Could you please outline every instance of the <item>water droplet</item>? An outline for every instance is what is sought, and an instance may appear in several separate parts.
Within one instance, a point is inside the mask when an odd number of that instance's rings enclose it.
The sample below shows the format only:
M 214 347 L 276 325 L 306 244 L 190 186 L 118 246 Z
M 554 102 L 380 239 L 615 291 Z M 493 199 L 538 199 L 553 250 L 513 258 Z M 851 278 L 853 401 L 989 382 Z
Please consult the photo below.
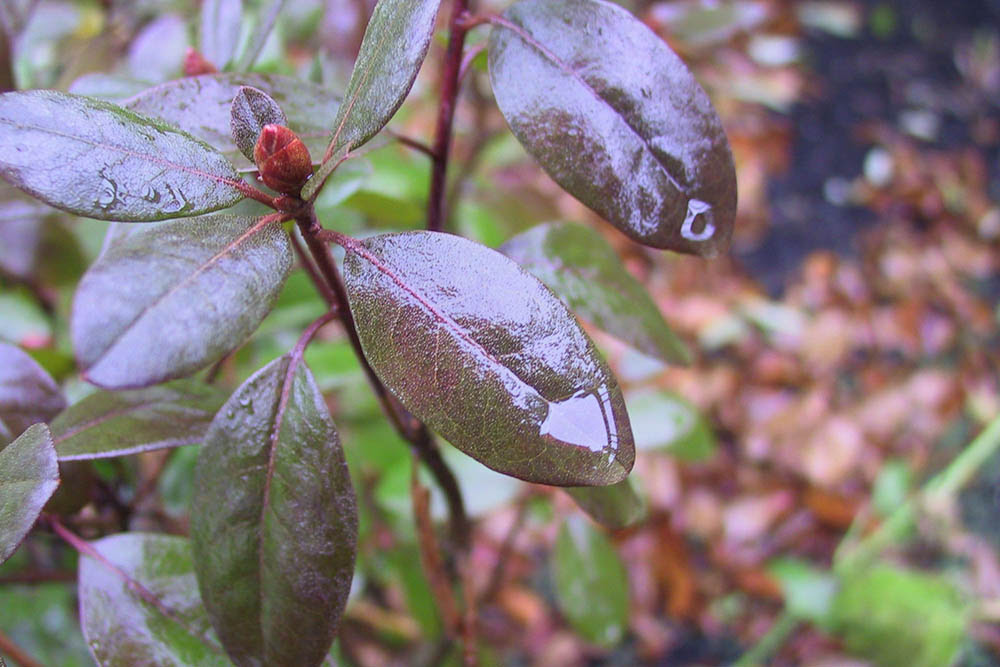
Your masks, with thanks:
M 238 402 L 240 406 L 245 409 L 248 413 L 253 414 L 254 410 L 252 397 L 246 395 L 241 397 Z
M 107 209 L 115 205 L 118 201 L 118 192 L 116 182 L 104 177 L 101 184 L 101 192 L 97 202 L 100 207 Z
M 691 199 L 688 203 L 687 213 L 680 231 L 682 237 L 692 241 L 704 241 L 710 239 L 714 234 L 716 228 L 713 222 L 714 218 L 711 205 L 703 201 L 696 199 Z M 703 217 L 700 231 L 694 231 L 695 223 L 699 216 Z
M 612 461 L 619 445 L 618 429 L 611 407 L 610 395 L 606 386 L 602 386 L 595 391 L 585 390 L 577 393 L 565 400 L 548 404 L 548 413 L 540 428 L 540 434 L 568 444 L 589 449 L 595 452 L 610 452 Z
M 226 418 L 231 420 L 235 418 L 235 410 L 231 408 L 229 408 L 226 413 Z
M 151 185 L 147 184 L 144 188 L 142 197 L 147 201 L 154 203 L 158 202 L 160 199 L 160 193 L 154 188 Z

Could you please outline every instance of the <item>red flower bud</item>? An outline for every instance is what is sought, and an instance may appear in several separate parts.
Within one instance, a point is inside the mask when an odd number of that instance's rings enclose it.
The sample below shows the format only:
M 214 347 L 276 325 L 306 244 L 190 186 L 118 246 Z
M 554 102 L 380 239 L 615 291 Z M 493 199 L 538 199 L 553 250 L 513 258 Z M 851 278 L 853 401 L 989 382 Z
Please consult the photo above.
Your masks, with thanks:
M 266 185 L 275 191 L 290 195 L 298 196 L 301 188 L 312 174 L 312 161 L 307 147 L 292 130 L 284 126 L 273 124 L 263 126 L 254 149 L 254 159 L 259 171 L 260 178 Z
M 183 64 L 183 69 L 185 76 L 195 76 L 205 74 L 215 73 L 219 70 L 199 52 L 192 47 L 188 47 L 185 56 Z

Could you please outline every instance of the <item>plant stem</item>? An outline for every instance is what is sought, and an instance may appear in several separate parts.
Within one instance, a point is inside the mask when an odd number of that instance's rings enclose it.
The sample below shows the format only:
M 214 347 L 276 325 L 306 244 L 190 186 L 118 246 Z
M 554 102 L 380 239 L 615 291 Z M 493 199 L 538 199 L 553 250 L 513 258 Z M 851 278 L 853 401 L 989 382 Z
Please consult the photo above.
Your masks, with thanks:
M 463 19 L 467 16 L 468 0 L 454 0 L 449 26 L 449 40 L 444 58 L 440 98 L 435 139 L 432 158 L 433 162 L 427 214 L 427 229 L 440 232 L 444 227 L 447 189 L 446 184 L 447 169 L 453 126 L 454 114 L 457 101 L 465 38 L 468 28 Z
M 1 631 L 0 632 L 0 651 L 10 657 L 14 662 L 22 667 L 44 667 L 41 662 L 36 661 Z
M 415 453 L 429 469 L 445 495 L 449 510 L 452 540 L 456 549 L 463 550 L 468 546 L 470 531 L 461 490 L 452 472 L 443 459 L 426 425 L 408 412 L 388 390 L 378 377 L 364 353 L 351 311 L 345 286 L 331 254 L 327 242 L 334 241 L 348 249 L 352 246 L 357 246 L 358 242 L 336 232 L 323 229 L 319 224 L 312 206 L 308 205 L 296 218 L 299 229 L 319 270 L 337 298 L 338 313 L 351 344 L 374 391 L 390 421 L 402 437 L 410 443 Z
M 752 667 L 769 664 L 770 657 L 778 651 L 781 647 L 794 632 L 799 624 L 799 620 L 786 610 L 783 610 L 766 634 L 757 641 L 747 652 L 743 654 L 733 667 Z

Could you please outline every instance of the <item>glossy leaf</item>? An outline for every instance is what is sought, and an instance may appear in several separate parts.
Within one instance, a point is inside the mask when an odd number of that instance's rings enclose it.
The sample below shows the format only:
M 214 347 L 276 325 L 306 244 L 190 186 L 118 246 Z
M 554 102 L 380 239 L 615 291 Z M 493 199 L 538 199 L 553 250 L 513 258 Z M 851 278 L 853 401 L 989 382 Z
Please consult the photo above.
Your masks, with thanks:
M 141 390 L 114 392 L 99 391 L 88 396 L 59 415 L 51 424 L 52 435 L 60 461 L 104 458 L 200 443 L 209 425 L 225 398 L 222 392 L 204 383 L 193 381 L 178 381 Z
M 576 314 L 648 355 L 670 362 L 685 363 L 690 362 L 690 354 L 683 342 L 670 329 L 656 305 L 641 284 L 629 274 L 614 250 L 597 232 L 581 224 L 557 222 L 537 226 L 508 240 L 499 250 L 536 276 L 559 296 Z
M 48 428 L 43 424 L 37 424 L 27 429 L 21 436 L 0 451 L 0 563 L 5 562 L 17 548 L 34 524 L 45 504 L 59 485 L 59 476 L 56 455 Z
M 567 519 L 560 529 L 555 546 L 552 563 L 557 602 L 560 610 L 574 629 L 587 641 L 607 647 L 617 644 L 622 638 L 628 623 L 628 583 L 624 566 L 613 546 L 602 534 L 580 517 L 574 516 Z
M 202 3 L 199 30 L 199 42 L 201 54 L 219 69 L 224 69 L 230 62 L 234 55 L 239 39 L 242 16 L 242 0 L 206 0 Z
M 376 6 L 365 33 L 359 53 L 344 96 L 344 101 L 332 126 L 334 130 L 330 143 L 332 159 L 319 170 L 311 188 L 307 185 L 302 195 L 308 198 L 336 166 L 337 157 L 345 151 L 356 149 L 377 134 L 389 121 L 402 104 L 412 86 L 427 52 L 441 0 L 380 0 Z
M 354 494 L 338 437 L 325 403 L 307 367 L 285 355 L 250 377 L 220 410 L 207 435 L 198 463 L 192 507 L 191 526 L 196 573 L 209 615 L 230 657 L 239 665 L 317 665 L 323 660 L 334 638 L 353 575 L 357 530 L 357 513 Z
M 130 667 L 136 665 L 156 665 L 160 667 L 217 666 L 230 665 L 214 636 L 198 592 L 188 540 L 179 537 L 137 533 L 111 535 L 90 544 L 108 562 L 101 562 L 90 556 L 81 556 L 79 568 L 80 621 L 84 635 L 94 660 L 102 667 Z M 135 584 L 162 603 L 158 606 L 151 605 L 131 584 Z
M 633 466 L 634 450 L 628 418 L 616 380 L 575 319 L 544 285 L 501 254 L 457 236 L 429 231 L 379 236 L 348 244 L 344 265 L 347 290 L 366 355 L 382 380 L 413 413 L 459 449 L 499 472 L 533 482 L 564 486 L 605 485 L 621 481 Z
M 254 150 L 264 125 L 273 124 L 287 127 L 288 120 L 281 108 L 274 99 L 261 90 L 247 86 L 241 86 L 233 99 L 231 107 L 231 134 L 240 152 L 250 160 L 254 161 Z
M 143 387 L 190 374 L 222 358 L 252 334 L 275 301 L 293 263 L 289 241 L 281 226 L 265 219 L 215 216 L 171 222 L 138 229 L 113 241 L 81 280 L 73 305 L 70 331 L 79 363 L 89 381 L 102 387 L 118 389 Z
M 244 197 L 240 190 L 241 178 L 224 156 L 188 134 L 105 101 L 51 91 L 34 91 L 0 94 L 0 175 L 18 188 L 54 206 L 79 215 L 106 220 L 147 221 L 196 215 L 231 206 Z
M 581 509 L 597 522 L 610 529 L 616 530 L 632 525 L 641 519 L 645 513 L 645 507 L 643 501 L 637 493 L 630 477 L 613 485 L 602 487 L 569 487 L 565 489 Z
M 339 96 L 326 89 L 298 79 L 275 75 L 228 73 L 218 73 L 185 78 L 168 82 L 145 91 L 123 103 L 128 108 L 176 126 L 223 152 L 230 158 L 242 160 L 231 131 L 231 111 L 233 100 L 242 85 L 259 89 L 275 100 L 287 118 L 287 125 L 298 133 L 316 155 L 322 155 L 331 126 L 339 108 Z
M 724 130 L 706 94 L 677 56 L 651 30 L 622 8 L 602 0 L 521 0 L 502 14 L 506 25 L 493 26 L 489 46 L 490 75 L 498 105 L 518 139 L 557 183 L 636 241 L 655 247 L 711 256 L 728 248 L 736 206 L 735 170 Z
M 46 371 L 26 353 L 16 346 L 0 342 L 0 449 L 22 433 L 32 424 L 51 421 L 66 405 L 66 401 L 59 387 Z

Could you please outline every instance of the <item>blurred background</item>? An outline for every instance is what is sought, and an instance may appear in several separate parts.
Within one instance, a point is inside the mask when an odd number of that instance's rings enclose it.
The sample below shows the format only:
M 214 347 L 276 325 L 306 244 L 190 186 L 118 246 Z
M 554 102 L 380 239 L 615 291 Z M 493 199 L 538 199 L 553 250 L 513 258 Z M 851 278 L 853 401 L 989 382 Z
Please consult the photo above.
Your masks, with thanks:
M 717 665 L 744 659 L 782 665 L 1000 665 L 1000 455 L 975 464 L 962 487 L 934 494 L 933 475 L 949 468 L 1000 410 L 1000 0 L 822 0 L 678 0 L 622 3 L 667 41 L 693 69 L 724 120 L 738 169 L 739 210 L 731 255 L 710 261 L 642 248 L 616 233 L 547 178 L 514 140 L 492 101 L 484 55 L 476 59 L 458 109 L 450 229 L 492 247 L 542 221 L 565 219 L 593 225 L 611 242 L 695 355 L 691 366 L 669 367 L 593 330 L 623 385 L 640 453 L 632 478 L 646 506 L 646 518 L 630 528 L 608 532 L 589 522 L 565 493 L 504 478 L 449 449 L 477 524 L 473 563 L 485 600 L 478 612 L 484 665 Z M 456 657 L 436 653 L 442 626 L 419 564 L 410 508 L 408 450 L 383 419 L 345 340 L 331 327 L 306 354 L 340 428 L 363 514 L 358 571 L 338 649 L 344 665 L 438 664 Z M 1 0 L 0 87 L 62 89 L 119 100 L 181 74 L 186 49 L 196 43 L 198 3 L 193 0 Z M 91 390 L 77 379 L 66 325 L 74 286 L 101 246 L 107 223 L 74 219 L 0 186 L 0 339 L 23 346 L 62 383 L 73 401 Z M 0 571 L 0 629 L 44 665 L 90 665 L 76 619 L 74 554 L 50 536 L 36 533 Z M 86 538 L 128 529 L 184 533 L 195 448 L 96 463 L 92 500 L 81 514 Z M 350 233 L 422 228 L 429 173 L 426 157 L 389 142 L 344 166 L 318 203 L 324 225 Z M 308 78 L 338 91 L 344 87 L 373 2 L 366 0 L 288 1 L 256 69 Z M 231 388 L 289 348 L 322 306 L 299 271 L 256 336 L 221 368 L 220 382 Z M 411 96 L 390 127 L 413 137 L 431 137 L 444 31 L 439 32 Z M 915 517 L 877 551 L 879 565 L 849 578 L 834 568 L 836 554 L 848 553 L 903 506 Z M 483 0 L 476 10 L 501 10 L 507 3 Z M 482 27 L 471 34 L 470 45 L 486 41 Z

